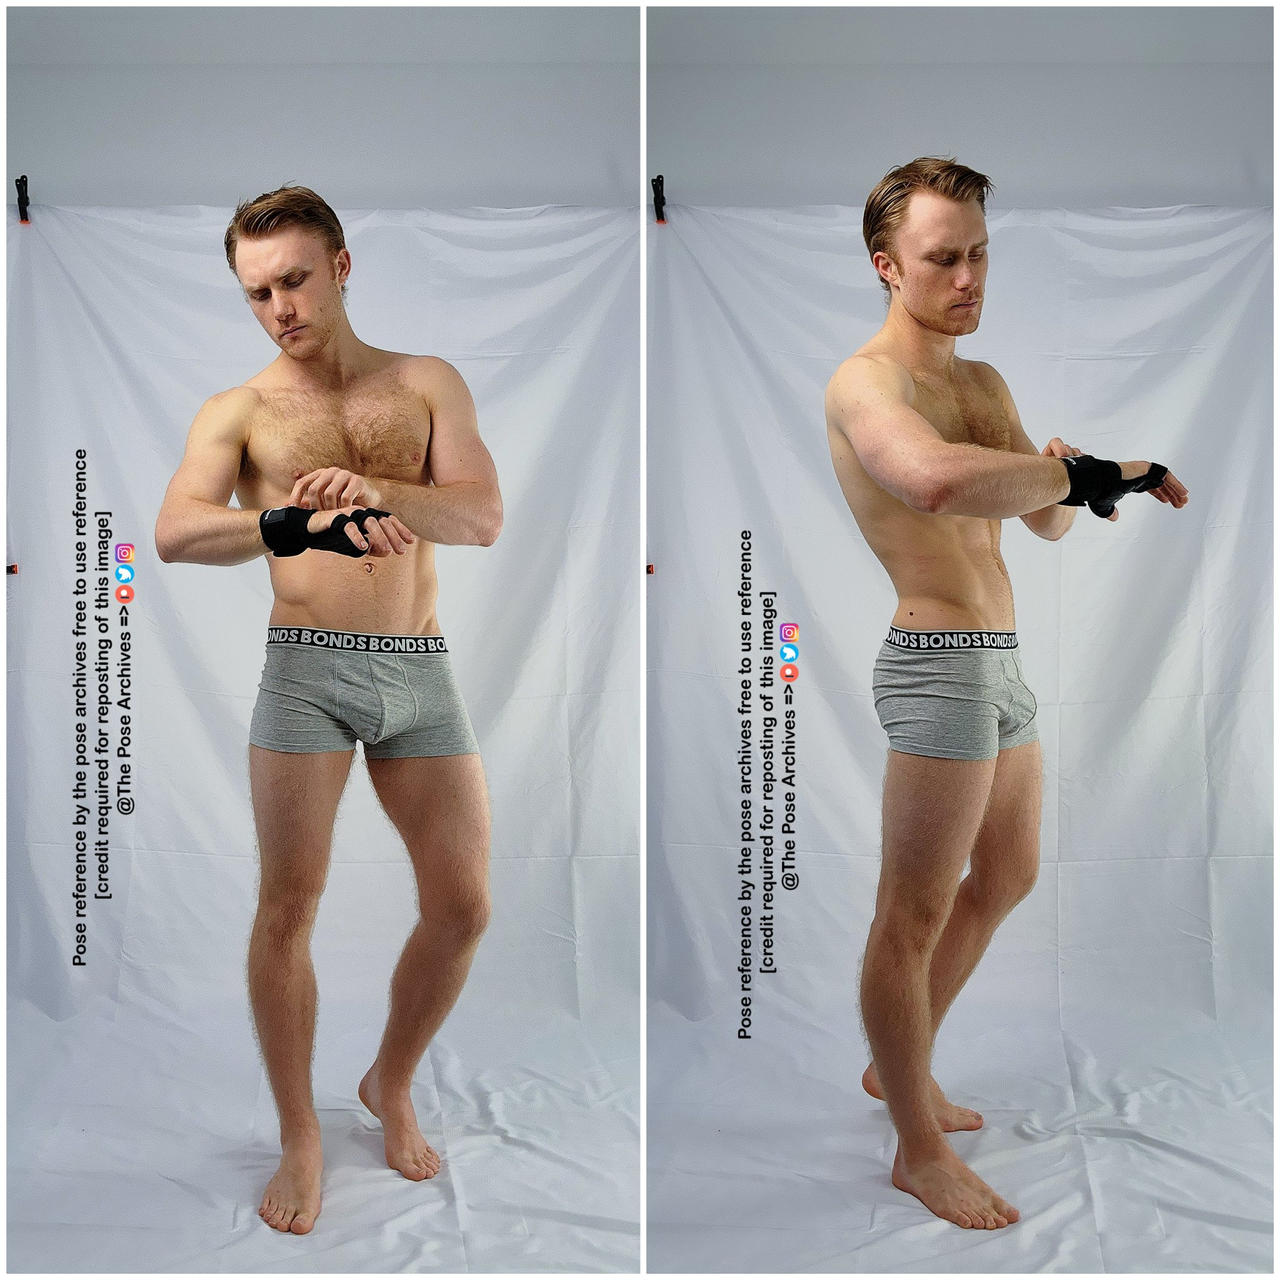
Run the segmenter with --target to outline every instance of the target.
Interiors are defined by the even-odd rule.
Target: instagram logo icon
[[[779,627],[779,635],[782,641],[792,642],[798,639],[798,625],[793,623],[782,623]]]
[[[134,544],[122,543],[115,545],[115,557],[118,563],[130,563],[134,561],[135,549]]]

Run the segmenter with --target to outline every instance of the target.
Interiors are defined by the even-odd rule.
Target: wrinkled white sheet
[[[440,548],[441,620],[485,758],[493,805],[493,919],[461,1000],[424,1060],[413,1091],[424,1130],[445,1161],[436,1180],[414,1185],[385,1167],[379,1130],[354,1093],[380,1039],[390,970],[414,919],[409,863],[357,760],[340,814],[313,947],[320,997],[314,1078],[327,1155],[324,1210],[310,1236],[282,1237],[255,1216],[278,1155],[275,1112],[253,1041],[243,971],[257,885],[247,773],[247,730],[261,667],[271,593],[262,562],[231,568],[160,564],[151,539],[155,516],[200,402],[266,365],[277,354],[249,311],[221,253],[228,209],[34,208],[30,227],[10,227],[8,555],[22,570],[9,584],[9,1268],[30,1271],[391,1271],[634,1270],[639,1255],[638,783],[638,213],[575,207],[453,213],[340,210],[354,262],[348,303],[356,334],[376,345],[449,358],[469,382],[505,494],[506,529],[494,548]],[[87,968],[72,969],[72,621],[74,449],[88,450],[88,512],[112,511],[112,540],[136,544],[132,717],[136,812],[111,816],[111,900],[89,903]],[[119,744],[120,708],[111,714],[111,751]]]
[[[934,1073],[953,1099],[985,1113],[985,1130],[954,1136],[954,1149],[1023,1214],[1012,1229],[962,1233],[889,1184],[895,1137],[886,1111],[858,1085],[867,1059],[857,999],[859,963],[874,909],[885,742],[870,696],[871,668],[895,606],[891,583],[858,534],[831,471],[823,422],[823,388],[837,365],[880,327],[885,307],[861,240],[861,209],[668,209],[668,224],[650,230],[648,456],[649,653],[649,1268],[658,1271],[1271,1271],[1272,257],[1270,210],[1208,209],[991,211],[991,266],[982,328],[957,350],[1001,369],[1037,448],[1056,435],[1097,456],[1165,461],[1192,491],[1181,512],[1142,495],[1127,498],[1114,525],[1082,512],[1062,542],[1037,540],[1016,518],[1003,525],[1026,679],[1037,696],[1045,765],[1041,873],[1035,891],[1010,916],[940,1030]],[[756,589],[776,589],[780,621],[797,622],[798,888],[777,897],[776,977],[756,976],[753,1040],[738,1041],[738,636],[739,532],[752,530]]]

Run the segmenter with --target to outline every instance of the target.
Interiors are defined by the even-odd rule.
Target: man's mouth
[[[957,307],[971,307],[976,306],[980,299],[975,299],[965,303],[956,304]]]
[[[301,325],[297,325],[282,332],[280,336],[282,338],[286,337],[299,331],[306,326]]]

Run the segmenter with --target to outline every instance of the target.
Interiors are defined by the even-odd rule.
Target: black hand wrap
[[[337,516],[327,528],[316,532],[308,532],[307,525],[314,512],[303,508],[291,506],[264,511],[260,516],[259,525],[264,542],[277,558],[297,555],[308,549],[324,550],[357,558],[366,554],[367,550],[356,546],[344,531],[347,524],[354,523],[365,536],[365,520],[389,516],[390,512],[372,508],[363,508]]]
[[[1108,518],[1121,498],[1130,493],[1154,489],[1164,482],[1168,468],[1154,462],[1144,475],[1125,480],[1121,478],[1121,469],[1119,463],[1085,454],[1058,459],[1066,465],[1070,484],[1069,494],[1057,505],[1088,506],[1093,513],[1102,518]]]

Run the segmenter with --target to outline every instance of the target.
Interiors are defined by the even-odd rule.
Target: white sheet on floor
[[[493,917],[462,998],[424,1060],[413,1091],[425,1132],[445,1160],[437,1179],[414,1185],[385,1167],[378,1130],[354,1091],[379,1042],[390,970],[415,917],[413,883],[404,849],[380,810],[358,759],[341,809],[313,947],[321,997],[314,1076],[327,1153],[324,1212],[309,1237],[282,1237],[256,1218],[257,1201],[278,1157],[274,1110],[251,1032],[243,972],[257,884],[246,747],[271,597],[263,563],[217,568],[158,562],[151,532],[193,415],[207,395],[240,382],[275,357],[222,258],[227,209],[36,208],[9,240],[9,556],[21,569],[9,582],[10,1268],[49,1271],[389,1271],[632,1270],[638,1263],[638,526],[638,212],[560,207],[454,213],[340,210],[354,262],[348,306],[357,335],[376,345],[449,358],[468,380],[505,497],[505,532],[493,548],[439,548],[440,618],[487,766],[493,813]],[[73,968],[75,450],[86,450],[90,561],[97,560],[97,511],[110,511],[110,540],[136,544],[136,598],[131,608],[133,814],[110,813],[109,900],[87,902],[85,967]],[[120,697],[120,627],[112,608],[109,698]],[[122,710],[108,714],[113,805]],[[97,719],[97,675],[88,672],[89,724]],[[86,783],[95,824],[97,770]]]
[[[1044,757],[1042,867],[1036,889],[1008,918],[939,1033],[934,1073],[953,1099],[985,1113],[985,1129],[956,1136],[954,1149],[1022,1212],[1013,1230],[962,1235],[889,1183],[895,1140],[886,1110],[858,1087],[867,1056],[858,1006],[858,967],[875,905],[885,742],[869,692],[873,662],[894,611],[894,591],[851,519],[830,467],[822,395],[833,370],[880,327],[885,307],[861,240],[861,209],[709,209],[668,206],[668,224],[650,228],[648,453],[649,669],[649,1265],[659,1271],[1271,1271],[1272,250],[1270,210],[1204,209],[991,211],[991,265],[981,329],[956,348],[1001,370],[1038,449],[1055,435],[1096,456],[1164,461],[1192,492],[1182,511],[1134,494],[1110,524],[1083,510],[1063,541],[1043,542],[1012,518],[1003,531],[1026,679],[1037,696]],[[778,620],[799,624],[796,695],[798,888],[777,890],[774,976],[755,973],[752,1040],[739,1040],[739,553],[742,530],[752,531],[754,589],[777,591]],[[754,797],[758,815],[763,762],[757,709]]]

